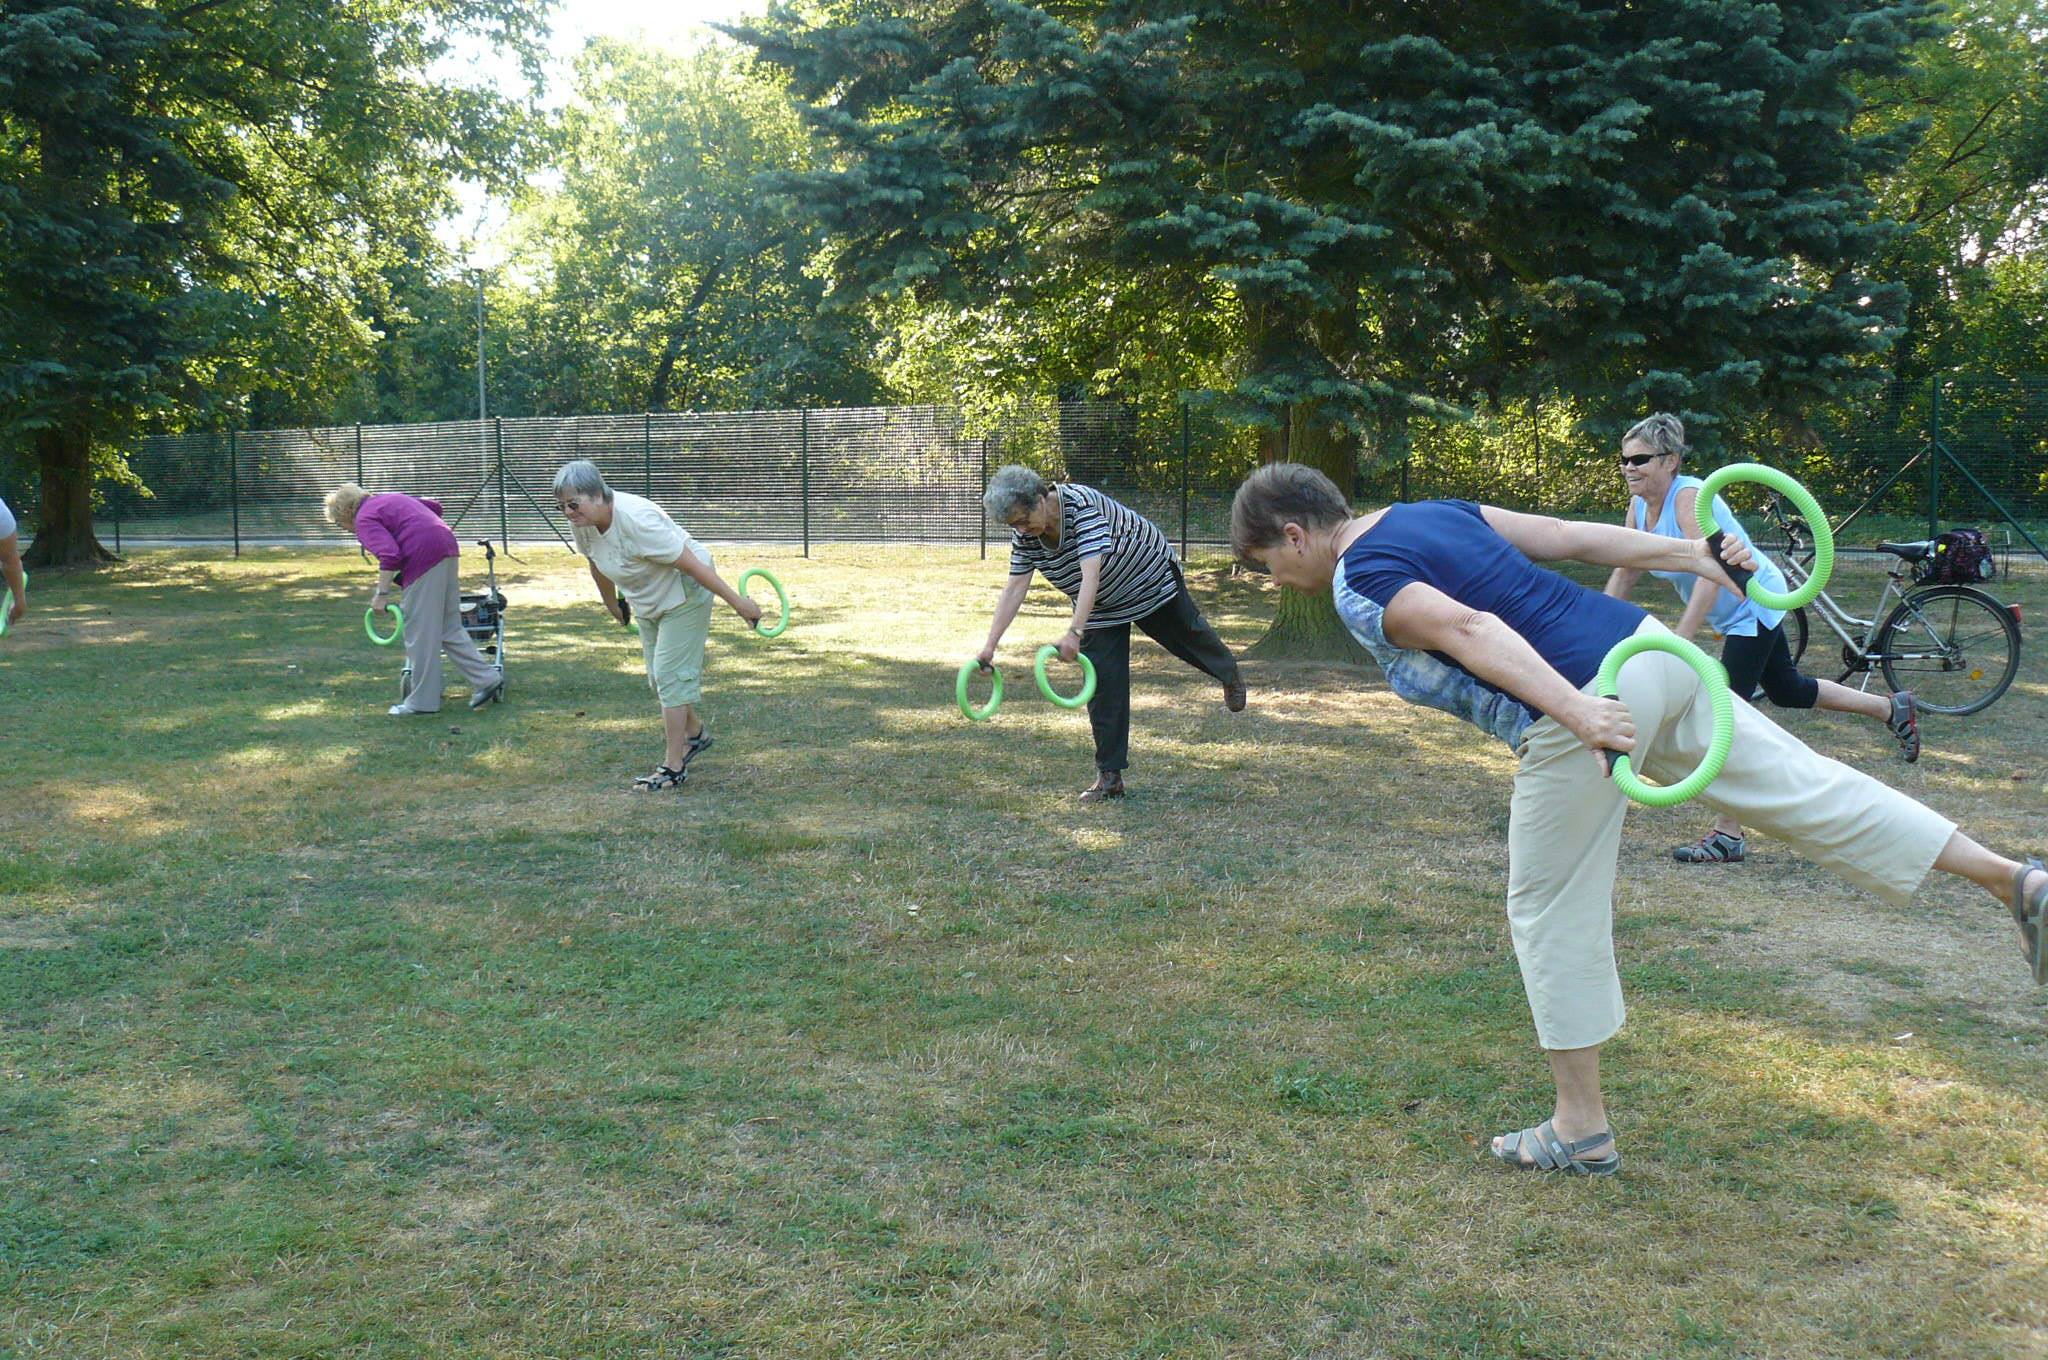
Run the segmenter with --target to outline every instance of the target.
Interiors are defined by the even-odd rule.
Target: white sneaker
[[[398,717],[411,716],[432,716],[428,711],[416,709],[405,703],[401,703],[391,706],[387,711],[388,716]]]

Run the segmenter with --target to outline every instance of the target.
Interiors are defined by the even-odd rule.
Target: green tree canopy
[[[808,170],[815,154],[778,77],[761,70],[728,42],[676,54],[600,40],[577,63],[576,96],[563,113],[557,135],[558,186],[531,195],[521,208],[518,267],[533,276],[534,288],[507,323],[518,329],[514,401],[542,411],[743,407],[809,401],[866,401],[876,393],[869,357],[875,338],[862,317],[846,312],[822,314],[821,230],[768,204],[755,181],[763,173]]]
[[[521,157],[519,110],[499,97],[458,87],[431,73],[454,33],[473,33],[522,55],[534,71],[539,6],[519,0],[394,0],[367,8],[200,0],[180,5],[123,0],[14,0],[0,12],[0,431],[11,446],[30,450],[41,479],[37,561],[87,560],[104,555],[91,532],[94,470],[119,472],[121,442],[152,416],[238,400],[269,382],[302,387],[342,383],[371,338],[358,301],[380,290],[380,272],[447,211],[452,175],[507,181]]]
[[[1883,251],[1874,271],[1908,289],[1906,326],[1891,360],[1899,380],[1914,385],[1934,373],[2006,374],[2039,370],[2039,347],[2027,341],[2043,317],[2037,270],[2027,267],[2048,252],[2048,8],[2038,0],[1955,0],[1944,9],[1946,27],[1939,38],[1916,46],[1911,64],[1892,75],[1866,81],[1860,124],[1869,130],[1926,129],[1910,158],[1877,189],[1884,213],[1906,227]]]

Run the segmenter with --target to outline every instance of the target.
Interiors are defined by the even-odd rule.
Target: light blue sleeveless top
[[[1761,606],[1721,588],[1708,618],[1709,626],[1723,636],[1755,636],[1778,625],[1784,614]],[[1722,497],[1716,496],[1713,508],[1715,521],[1723,530],[1751,547],[1757,558],[1756,579],[1766,588],[1782,594],[1789,589],[1779,566],[1759,552]],[[1688,537],[1676,517],[1676,498],[1681,489],[1702,487],[1703,479],[1690,476],[1676,476],[1667,492],[1657,520],[1647,531],[1669,538],[1681,539]],[[1689,602],[1692,589],[1707,584],[1690,572],[1652,571],[1655,576],[1670,583],[1682,601]],[[1632,497],[1629,514],[1631,525],[1642,527],[1645,501]]]

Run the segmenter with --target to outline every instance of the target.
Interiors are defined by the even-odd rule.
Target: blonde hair
[[[324,505],[325,515],[329,522],[346,529],[351,527],[359,507],[371,494],[353,481],[343,483],[325,496]]]

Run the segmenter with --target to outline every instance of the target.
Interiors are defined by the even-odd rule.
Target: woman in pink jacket
[[[440,503],[399,493],[371,493],[348,481],[324,498],[328,520],[353,534],[379,564],[379,580],[370,602],[372,609],[383,609],[394,586],[402,589],[403,640],[413,685],[403,701],[387,710],[391,716],[431,714],[440,708],[444,684],[441,657],[443,650],[473,687],[469,707],[478,709],[498,694],[504,682],[502,669],[487,662],[462,626],[458,544],[452,530],[442,521]]]

